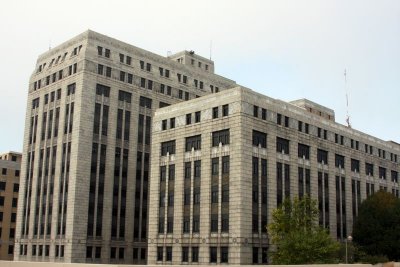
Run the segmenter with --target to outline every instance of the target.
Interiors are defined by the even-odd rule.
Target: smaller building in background
[[[13,260],[14,244],[18,198],[21,162],[22,153],[12,152],[0,154],[0,260]]]

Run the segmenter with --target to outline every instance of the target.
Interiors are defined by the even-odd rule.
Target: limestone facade
[[[271,98],[242,87],[237,87],[222,92],[157,110],[153,120],[150,191],[148,264],[155,264],[252,264],[267,263],[268,239],[265,227],[272,219],[272,211],[287,197],[291,198],[308,194],[317,200],[320,213],[319,223],[330,230],[332,237],[342,240],[352,233],[352,226],[361,201],[378,190],[386,190],[399,198],[400,144],[384,141],[335,122],[333,110],[307,100],[300,100],[289,103]]]
[[[15,245],[15,260],[29,261],[115,263],[126,263],[145,264],[147,260],[148,197],[152,116],[155,109],[227,89],[235,86],[236,82],[214,74],[214,62],[189,51],[184,51],[168,57],[161,56],[89,30],[39,56],[35,70],[30,79],[25,124],[21,177]]]

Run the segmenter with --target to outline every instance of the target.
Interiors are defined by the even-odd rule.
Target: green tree
[[[383,191],[379,191],[362,202],[359,209],[358,216],[355,221],[353,232],[353,240],[360,248],[363,251],[369,255],[374,256],[387,256],[389,260],[400,260],[400,200],[395,197],[391,194]]]
[[[268,225],[271,240],[274,250],[271,252],[272,264],[298,264],[333,263],[338,262],[339,243],[332,239],[328,232],[323,228],[318,225],[318,213],[317,202],[309,197],[304,197],[300,199],[296,198],[292,202],[289,198],[285,199],[282,205],[272,212],[273,222]]]

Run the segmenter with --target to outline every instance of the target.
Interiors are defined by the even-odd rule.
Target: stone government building
[[[305,99],[288,103],[267,97],[243,87],[236,88],[157,110],[153,119],[150,200],[149,235],[149,264],[214,263],[247,264],[267,263],[268,240],[265,226],[272,220],[272,210],[282,203],[285,197],[301,197],[307,194],[318,200],[320,226],[327,227],[333,237],[343,241],[352,231],[352,225],[361,201],[378,190],[388,191],[399,197],[398,174],[400,145],[393,142],[386,142],[334,122],[335,115],[332,110]]]
[[[320,223],[330,229],[332,236],[342,239],[351,233],[352,223],[361,200],[380,189],[399,195],[398,181],[400,144],[384,141],[336,123],[333,111],[306,99],[287,103],[258,94],[214,73],[214,62],[186,50],[166,58],[92,31],[87,31],[39,56],[35,70],[30,79],[25,128],[14,258],[23,261],[150,264],[198,264],[218,263],[241,264],[265,263],[268,241],[264,225],[271,221],[271,211],[287,196],[310,194],[319,200]]]
[[[20,198],[18,209],[15,255],[15,260],[110,263],[147,263],[148,192],[149,182],[151,131],[152,116],[155,109],[227,89],[236,86],[236,82],[214,74],[214,62],[190,52],[184,51],[166,58],[92,31],[87,31],[39,56],[34,73],[30,77],[24,137]]]

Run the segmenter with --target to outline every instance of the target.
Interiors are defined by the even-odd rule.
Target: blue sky
[[[337,123],[345,124],[346,112],[346,98],[343,71],[347,69],[347,86],[349,94],[349,111],[353,128],[385,140],[400,141],[400,1],[381,0],[289,1],[248,0],[244,1],[212,0],[192,1],[188,0],[148,1],[80,1],[72,0],[65,2],[39,0],[35,1],[24,1],[14,0],[3,3],[0,12],[1,59],[0,90],[0,151],[22,151],[26,99],[29,76],[33,72],[38,55],[86,30],[91,29],[164,56],[170,51],[191,50],[206,57],[210,57],[210,42],[212,42],[212,58],[215,62],[217,74],[230,78],[242,85],[269,96],[288,101],[300,98],[307,98],[335,110]]]

